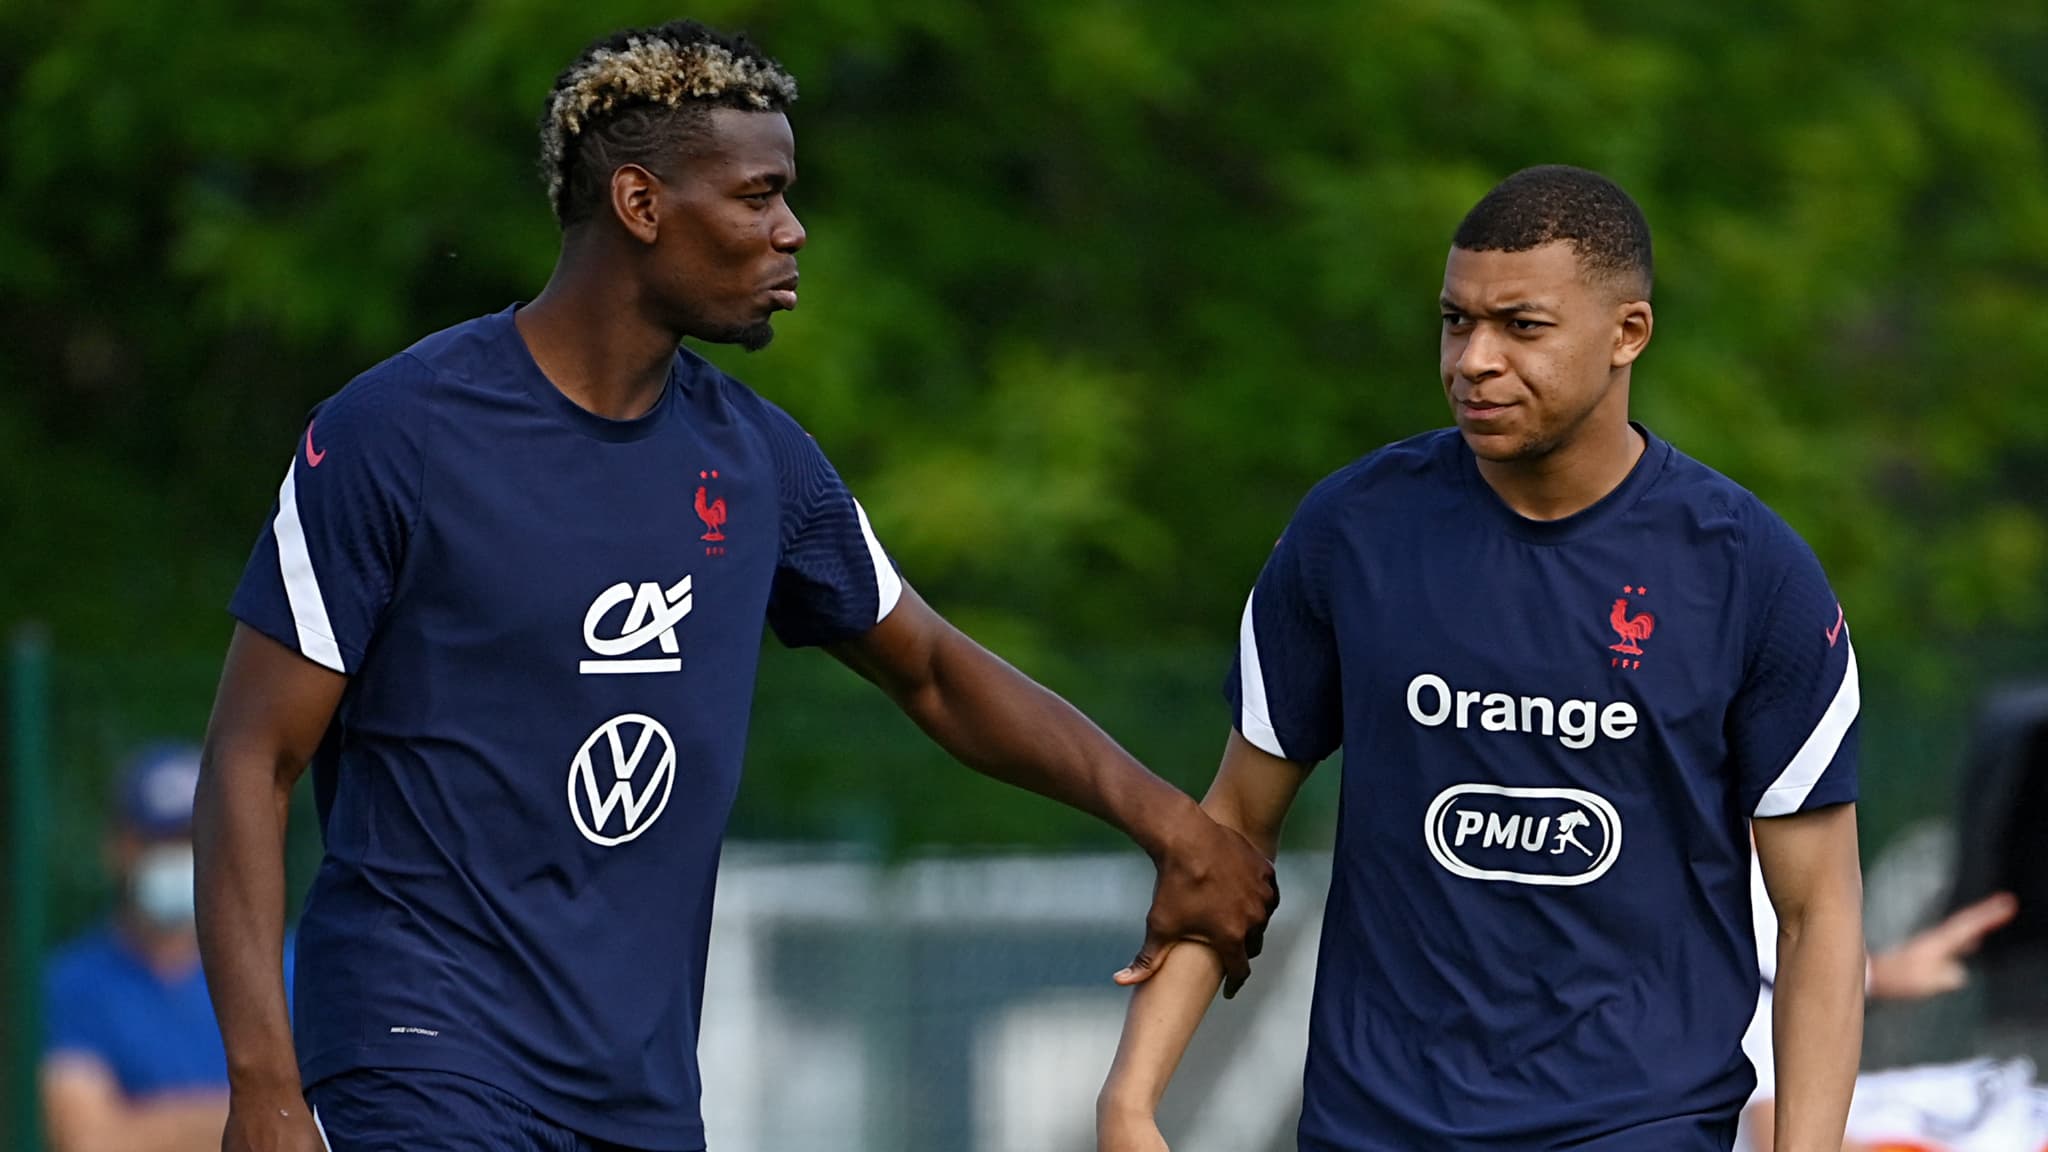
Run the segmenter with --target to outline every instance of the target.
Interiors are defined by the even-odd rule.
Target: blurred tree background
[[[201,728],[229,625],[223,609],[311,404],[418,336],[538,291],[558,242],[534,166],[536,118],[553,75],[594,35],[682,14],[749,31],[797,74],[805,302],[765,353],[713,355],[808,424],[863,498],[906,575],[968,630],[1073,698],[1149,761],[1193,789],[1207,780],[1229,719],[1217,696],[1245,592],[1297,499],[1316,479],[1380,443],[1447,422],[1435,374],[1435,298],[1449,233],[1476,197],[1516,167],[1559,160],[1606,170],[1641,199],[1657,236],[1659,333],[1637,376],[1638,414],[1665,437],[1760,493],[1815,545],[1850,610],[1868,687],[1867,843],[1948,801],[1961,717],[1987,678],[2048,664],[2048,406],[2032,402],[2048,346],[2048,5],[1814,0],[1651,6],[1608,0],[1232,3],[1099,0],[647,2],[0,0],[0,620],[43,621],[57,653],[59,759],[85,799],[129,739]],[[949,767],[876,694],[820,656],[769,657],[736,836],[860,838],[882,847],[1108,844],[1110,832]],[[1334,774],[1324,772],[1296,835],[1322,843]],[[98,809],[77,798],[58,835],[89,837]]]

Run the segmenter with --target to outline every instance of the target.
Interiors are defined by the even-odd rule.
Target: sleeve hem
[[[300,643],[298,623],[294,620],[282,624],[262,618],[258,613],[248,610],[242,603],[230,603],[229,613],[234,619],[288,649],[317,666],[346,675],[352,675],[352,670],[360,667],[363,653],[352,645],[344,644],[338,638],[315,632],[332,643],[341,655],[343,667],[333,668],[305,653]]]

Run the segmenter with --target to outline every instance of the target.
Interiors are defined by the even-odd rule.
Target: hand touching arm
[[[1100,1152],[1145,1152],[1165,1149],[1154,1120],[1157,1107],[1223,976],[1223,967],[1212,949],[1195,944],[1175,949],[1152,978],[1134,992],[1113,1067],[1098,1099],[1098,1137]],[[1309,768],[1265,753],[1232,731],[1216,778],[1201,807],[1220,824],[1241,833],[1264,857],[1276,856],[1282,825]]]
[[[1143,951],[1121,980],[1143,980],[1178,939],[1211,943],[1229,975],[1232,991],[1247,978],[1266,922],[1278,900],[1271,863],[1236,833],[1215,824],[1181,790],[1152,774],[1070,704],[1005,663],[948,624],[907,586],[894,610],[870,632],[829,649],[834,656],[883,689],[935,742],[976,771],[1088,812],[1126,832],[1152,857],[1160,873]]]

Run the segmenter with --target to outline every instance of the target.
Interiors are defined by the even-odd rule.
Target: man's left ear
[[[1627,366],[1640,356],[1651,339],[1654,323],[1653,310],[1648,300],[1633,300],[1619,305],[1617,332],[1610,365],[1616,369]]]

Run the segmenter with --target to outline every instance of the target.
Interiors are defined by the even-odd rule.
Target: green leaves
[[[1975,636],[2043,627],[2048,556],[2048,408],[2031,397],[2048,350],[2048,27],[2034,6],[1825,1],[1651,7],[1605,2],[1292,3],[1254,12],[1221,1],[759,4],[700,6],[702,19],[749,30],[799,74],[797,208],[811,230],[803,305],[763,355],[713,354],[812,428],[868,504],[878,531],[933,600],[1061,675],[1110,651],[1193,644],[1219,667],[1245,588],[1300,495],[1319,477],[1378,444],[1445,422],[1435,368],[1434,300],[1450,230],[1493,181],[1531,162],[1571,161],[1609,170],[1645,204],[1659,243],[1658,335],[1636,376],[1637,412],[1688,452],[1754,488],[1813,542],[1848,603],[1873,676],[1949,687]],[[8,346],[0,408],[16,459],[0,471],[0,500],[13,507],[46,475],[92,524],[119,507],[152,509],[192,561],[135,577],[136,603],[210,622],[228,590],[190,577],[239,564],[307,406],[414,337],[538,291],[558,240],[533,168],[535,118],[553,74],[593,35],[670,14],[638,0],[279,4],[16,0],[0,10],[0,327]],[[12,550],[0,564],[0,598],[51,613],[64,643],[112,648],[147,626],[140,610],[51,596],[52,569]],[[1180,752],[1173,719],[1136,712],[1132,742]],[[1096,683],[1110,712],[1148,688]],[[1186,702],[1196,725],[1223,728],[1206,697]]]

